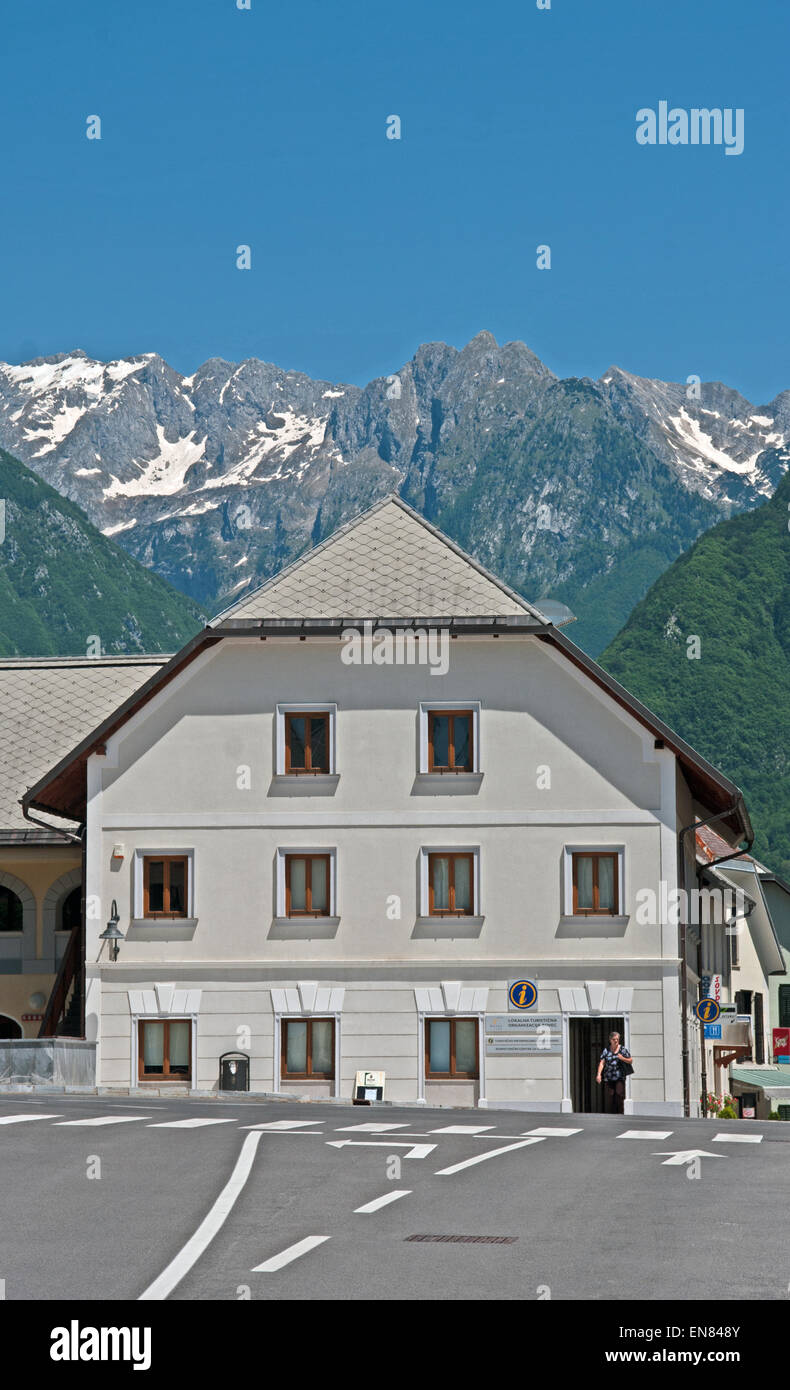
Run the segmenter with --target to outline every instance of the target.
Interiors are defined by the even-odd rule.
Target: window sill
[[[449,772],[421,772],[416,775],[412,790],[420,795],[439,794],[475,794],[481,786],[484,774],[480,772]]]
[[[481,914],[473,916],[420,916],[416,920],[411,939],[448,939],[475,938],[480,935],[485,919]]]
[[[626,915],[567,915],[560,918],[557,936],[565,938],[606,937],[623,937],[630,918]]]
[[[339,782],[339,773],[294,773],[288,774],[280,773],[272,776],[269,791],[270,796],[305,796],[316,795],[325,796],[334,794]]]
[[[339,916],[311,917],[274,917],[268,936],[272,940],[292,940],[331,939],[336,935],[340,920]]]
[[[189,940],[193,938],[198,922],[198,918],[144,918],[131,920],[125,938],[127,942],[142,941]]]

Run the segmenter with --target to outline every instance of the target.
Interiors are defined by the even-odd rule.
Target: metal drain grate
[[[408,1242],[441,1243],[467,1243],[504,1245],[515,1243],[519,1237],[507,1236],[482,1236],[451,1234],[417,1234],[404,1238]]]

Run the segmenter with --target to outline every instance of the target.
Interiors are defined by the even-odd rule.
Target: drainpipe
[[[678,884],[681,891],[680,903],[679,950],[681,965],[681,1009],[683,1091],[684,1117],[690,1117],[690,1081],[689,1064],[687,954],[686,891],[685,836],[692,831],[709,826],[724,819],[743,808],[743,799],[739,794],[725,811],[701,821],[695,821],[684,827],[678,832],[677,862]],[[704,867],[709,868],[726,861],[749,853],[754,842],[755,835],[747,814],[745,823],[749,825],[746,847],[718,857]],[[703,1118],[707,1118],[707,1075],[704,1042],[704,1025],[700,1022],[701,1038],[701,1078]]]

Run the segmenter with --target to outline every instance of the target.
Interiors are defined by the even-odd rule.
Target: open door
[[[595,1079],[602,1050],[606,1046],[610,1032],[618,1031],[624,1043],[624,1017],[569,1018],[571,1099],[574,1113],[597,1113],[614,1112],[611,1099],[605,1084],[597,1085]]]

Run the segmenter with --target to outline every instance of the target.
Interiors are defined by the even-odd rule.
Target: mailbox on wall
[[[383,1099],[385,1076],[384,1071],[357,1071],[355,1078],[353,1104],[369,1104]]]

